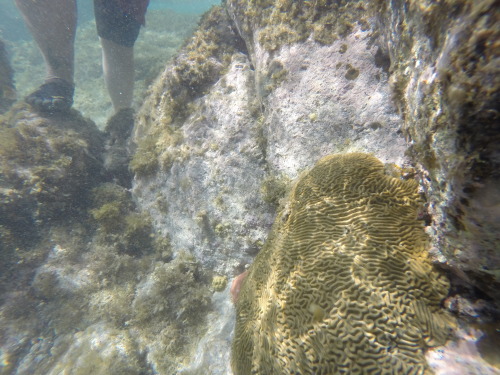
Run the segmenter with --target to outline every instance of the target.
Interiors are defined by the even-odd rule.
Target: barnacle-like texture
[[[446,341],[451,320],[440,307],[440,302],[446,295],[449,286],[447,280],[433,269],[426,252],[426,239],[422,223],[417,220],[417,210],[420,203],[416,181],[404,181],[384,174],[382,163],[374,157],[363,153],[327,156],[297,182],[291,193],[288,204],[278,217],[268,241],[250,269],[237,303],[237,319],[232,354],[232,366],[236,375],[255,374],[424,374],[429,371],[423,355],[426,347],[442,344]]]

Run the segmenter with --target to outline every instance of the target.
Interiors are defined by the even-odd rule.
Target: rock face
[[[174,249],[189,249],[209,267],[223,273],[231,273],[249,263],[266,237],[276,206],[267,202],[278,202],[280,197],[270,197],[267,183],[275,184],[295,177],[319,158],[330,153],[348,150],[362,150],[374,153],[385,162],[404,164],[405,141],[398,131],[402,123],[391,102],[387,73],[376,58],[379,49],[373,42],[373,32],[357,27],[345,38],[324,46],[311,40],[299,44],[287,45],[272,54],[257,44],[253,45],[250,37],[243,42],[237,34],[220,35],[220,31],[205,33],[199,32],[173,68],[167,69],[143,108],[137,133],[139,146],[136,158],[137,177],[134,191],[141,205],[149,209],[161,230],[170,233]],[[225,13],[219,11],[206,18],[205,25],[210,28],[210,18],[218,17],[217,25],[232,24]],[[207,48],[219,39],[223,48]],[[197,97],[188,92],[191,87],[197,89]],[[243,46],[257,53],[249,55]]]
[[[2,176],[0,183],[0,226],[5,230],[16,232],[18,236],[27,237],[36,233],[37,228],[46,227],[52,222],[63,221],[86,207],[90,190],[103,180],[104,172],[101,159],[104,143],[103,136],[92,122],[84,119],[76,111],[67,116],[46,118],[33,113],[27,108],[14,108],[0,120],[0,169]]]
[[[427,201],[421,216],[425,219],[432,244],[430,252],[434,260],[470,285],[480,288],[490,299],[495,297],[498,273],[497,185],[498,153],[497,99],[499,83],[495,74],[498,58],[498,30],[493,1],[460,1],[454,3],[450,13],[449,5],[411,1],[391,3],[376,1],[305,2],[228,0],[226,4],[227,14],[214,10],[173,66],[165,70],[142,109],[136,134],[138,145],[134,191],[140,206],[150,211],[157,228],[171,236],[174,253],[186,248],[209,268],[230,276],[243,271],[266,237],[277,204],[289,188],[289,182],[324,155],[354,151],[370,152],[395,171],[402,167],[405,175],[418,177]],[[474,311],[477,320],[477,315],[497,307]],[[474,126],[482,131],[470,132]],[[479,299],[472,293],[471,301]]]
[[[371,152],[397,174],[418,177],[427,201],[420,215],[425,220],[432,244],[430,252],[434,260],[466,283],[472,301],[478,300],[471,286],[480,288],[487,300],[496,296],[498,277],[498,188],[496,183],[498,166],[498,77],[494,73],[498,64],[498,30],[493,1],[457,1],[452,6],[409,0],[388,4],[382,1],[364,1],[316,2],[227,0],[224,11],[216,9],[207,15],[199,30],[181,53],[172,67],[168,67],[154,86],[139,115],[139,125],[136,130],[137,152],[132,164],[136,174],[134,189],[139,205],[150,212],[156,227],[163,233],[171,236],[174,253],[186,249],[210,269],[230,276],[243,271],[265,239],[277,206],[289,188],[289,183],[324,155],[356,151]],[[479,308],[468,317],[479,322],[497,307]]]
[[[425,374],[427,365],[423,354],[426,347],[444,345],[451,329],[451,320],[440,307],[441,300],[447,296],[449,285],[447,279],[433,268],[427,250],[427,241],[421,221],[416,220],[420,201],[415,180],[405,181],[385,175],[383,163],[368,154],[354,153],[332,155],[321,159],[312,170],[300,178],[276,221],[267,243],[256,258],[244,283],[236,306],[237,314],[232,353],[233,370],[236,375],[271,373],[290,374],[338,374],[343,373],[384,374],[402,373]]]

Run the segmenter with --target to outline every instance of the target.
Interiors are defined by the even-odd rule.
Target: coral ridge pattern
[[[426,251],[427,241],[422,222],[417,220],[417,212],[421,203],[417,182],[398,179],[384,174],[382,163],[373,156],[362,153],[325,156],[312,170],[301,177],[293,189],[287,203],[277,218],[268,241],[255,260],[243,285],[237,303],[237,320],[232,351],[232,366],[236,375],[253,374],[424,374],[430,371],[425,361],[424,352],[427,347],[445,344],[452,320],[440,307],[441,300],[446,296],[449,286],[447,279],[433,268]]]

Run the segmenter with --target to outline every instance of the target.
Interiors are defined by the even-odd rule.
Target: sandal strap
[[[60,78],[56,78],[50,80],[43,84],[35,91],[26,97],[25,101],[39,111],[52,113],[59,112],[64,112],[70,109],[73,103],[74,85]]]

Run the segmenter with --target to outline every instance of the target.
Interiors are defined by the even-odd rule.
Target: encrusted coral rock
[[[397,179],[384,174],[382,163],[374,157],[363,153],[326,156],[294,186],[287,205],[278,217],[268,242],[256,259],[242,288],[237,303],[237,318],[231,365],[236,375],[253,374],[425,374],[428,368],[423,354],[427,347],[443,344],[448,336],[451,319],[440,307],[440,301],[447,295],[448,280],[433,269],[427,255],[427,242],[422,223],[417,220],[417,210],[420,204],[417,182]]]
[[[447,2],[423,2],[418,0],[398,1],[392,2],[379,1],[378,14],[383,15],[381,32],[386,39],[391,62],[391,82],[397,104],[406,119],[402,131],[411,144],[410,153],[415,165],[420,166],[426,177],[423,181],[432,223],[428,229],[433,245],[433,257],[466,283],[474,285],[493,300],[500,300],[500,191],[498,146],[500,142],[500,76],[497,71],[500,64],[500,19],[498,15],[498,3],[492,0],[459,1],[453,2],[453,12]],[[393,32],[400,25],[407,31]]]
[[[21,104],[13,108],[0,119],[0,194],[0,225],[18,233],[23,237],[33,234],[33,228],[58,220],[66,220],[87,204],[87,193],[103,179],[103,169],[101,159],[103,148],[103,137],[93,122],[85,119],[76,111],[64,116],[43,117],[31,112],[27,106]]]

